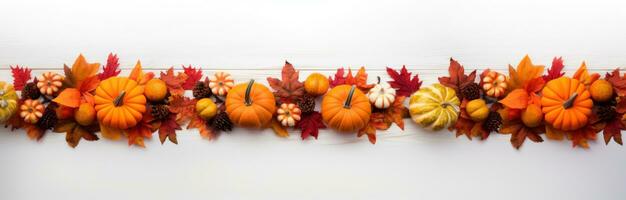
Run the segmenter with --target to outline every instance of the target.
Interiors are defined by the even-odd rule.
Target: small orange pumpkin
[[[585,85],[576,79],[562,77],[560,78],[549,81],[543,89],[542,92],[541,104],[544,115],[545,122],[557,129],[567,131],[576,130],[586,125],[592,112],[593,102],[590,97],[590,94]]]
[[[121,129],[127,129],[136,125],[141,120],[146,109],[146,99],[144,95],[144,88],[135,81],[127,78],[119,77],[114,77],[102,81],[96,90],[95,98],[95,108],[98,121],[105,126]]]
[[[225,104],[227,114],[233,123],[240,126],[254,128],[262,128],[267,126],[271,122],[273,115],[276,110],[276,101],[272,92],[265,86],[254,82],[254,80],[250,80],[250,82],[236,85],[227,93]]]
[[[319,96],[325,94],[327,91],[329,87],[329,81],[327,77],[319,73],[311,73],[307,78],[304,83],[304,87],[306,92],[311,95],[315,96]]]
[[[371,113],[371,105],[367,97],[359,90],[355,86],[345,85],[341,85],[335,87],[327,93],[322,100],[321,111],[324,122],[329,125],[329,127],[336,129],[343,132],[354,132],[364,127],[369,121]]]

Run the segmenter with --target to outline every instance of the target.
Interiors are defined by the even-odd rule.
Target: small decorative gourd
[[[473,121],[479,122],[482,121],[487,118],[487,117],[489,113],[489,109],[486,103],[483,99],[476,99],[468,102],[465,108],[467,113]]]
[[[358,89],[352,85],[341,85],[333,88],[325,95],[322,101],[321,110],[323,121],[331,128],[344,132],[354,132],[364,127],[369,121],[371,113],[371,105],[367,97]]]
[[[425,128],[435,130],[440,130],[456,123],[459,113],[460,100],[458,98],[454,89],[449,87],[444,86],[438,83],[425,87],[423,87],[411,96],[409,104],[409,111],[412,118],[416,123]]]
[[[502,74],[495,71],[490,70],[489,69],[481,80],[481,84],[482,88],[486,95],[490,97],[497,98],[503,97],[508,87],[507,83],[507,79],[505,75]]]
[[[265,86],[254,82],[254,80],[250,80],[250,82],[236,85],[227,93],[225,104],[227,113],[230,119],[234,124],[245,127],[256,128],[264,128],[272,121],[273,114],[276,110],[276,101],[272,92]]]
[[[613,97],[614,92],[613,91],[613,87],[611,83],[603,79],[599,79],[601,80],[597,80],[592,83],[589,89],[592,99],[598,102],[605,102],[609,100]]]
[[[63,77],[63,76],[53,72],[46,72],[41,75],[41,76],[37,77],[37,88],[39,88],[41,94],[50,95],[52,95],[58,91],[62,85]]]
[[[301,119],[301,110],[295,104],[291,103],[282,103],[280,107],[277,110],[277,120],[280,121],[283,126],[293,127],[296,123],[298,121]]]
[[[329,87],[329,81],[327,77],[319,73],[311,73],[307,78],[304,83],[304,87],[306,92],[311,95],[314,96],[320,96],[324,94],[328,91]]]
[[[213,118],[217,113],[217,105],[209,98],[201,98],[196,104],[195,108],[200,117],[206,120]]]
[[[544,117],[546,123],[557,129],[567,131],[576,130],[586,125],[592,112],[593,102],[590,97],[590,94],[585,87],[585,85],[578,80],[566,77],[561,77],[550,81],[549,81],[542,90],[541,104]]]
[[[17,110],[17,102],[18,98],[13,86],[13,85],[7,83],[2,81],[0,81],[0,123],[3,123],[7,121]]]
[[[221,96],[227,95],[227,94],[234,84],[234,81],[232,77],[229,73],[223,72],[216,72],[216,73],[209,77],[209,87],[212,91],[212,93]]]
[[[396,90],[392,88],[389,84],[385,82],[381,83],[380,81],[380,77],[378,77],[378,83],[372,88],[371,88],[367,94],[367,96],[371,104],[373,104],[376,108],[383,109],[388,108],[395,100],[396,94]]]
[[[87,126],[92,125],[96,118],[96,112],[94,106],[89,103],[81,103],[79,107],[75,112],[74,117],[77,123],[83,126]]]
[[[163,80],[154,78],[146,82],[144,94],[148,100],[152,101],[153,102],[157,102],[161,101],[166,97],[167,93],[167,88],[166,84]]]
[[[20,115],[24,120],[25,122],[33,124],[37,122],[42,116],[45,108],[43,104],[38,100],[26,99],[21,106],[20,109],[21,110]]]
[[[96,90],[94,98],[95,102],[95,108],[98,121],[103,125],[118,129],[127,129],[134,126],[141,120],[146,109],[146,99],[144,95],[144,88],[135,81],[131,79],[123,77],[114,77],[102,81]]]

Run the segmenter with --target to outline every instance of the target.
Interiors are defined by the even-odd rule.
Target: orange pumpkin
[[[371,113],[371,105],[367,97],[359,90],[355,86],[345,85],[341,85],[335,87],[327,93],[322,100],[321,111],[324,122],[329,125],[329,127],[336,129],[343,132],[354,132],[364,127],[369,121]]]
[[[590,97],[590,94],[585,85],[576,79],[563,77],[549,81],[543,89],[542,92],[541,104],[544,115],[545,122],[549,124],[556,129],[568,131],[578,129],[586,125],[592,112],[593,102]]]
[[[250,80],[250,82],[236,85],[228,92],[225,103],[227,113],[230,119],[234,124],[245,127],[256,128],[262,128],[267,126],[271,121],[276,108],[276,102],[273,93],[265,86],[254,82],[254,80]]]
[[[326,93],[329,87],[329,81],[327,77],[319,73],[313,73],[309,75],[304,83],[304,87],[306,92],[311,95],[316,96],[320,96]]]
[[[135,81],[127,78],[119,77],[114,77],[102,81],[96,90],[95,98],[95,108],[98,121],[105,126],[121,129],[127,129],[136,125],[142,118],[143,114],[146,110],[146,99],[144,95],[144,88]]]

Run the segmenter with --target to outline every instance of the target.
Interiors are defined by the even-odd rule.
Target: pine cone
[[[483,129],[489,132],[491,132],[498,131],[498,130],[502,124],[502,118],[498,112],[492,111],[488,114],[488,116],[483,123]]]
[[[170,113],[168,106],[163,104],[154,104],[150,105],[150,111],[152,116],[157,120],[164,120],[168,118]]]
[[[22,99],[38,99],[41,95],[41,94],[35,83],[31,82],[29,83],[28,83],[23,87],[21,95],[22,97]]]
[[[228,116],[225,112],[220,112],[211,120],[207,122],[209,126],[213,127],[219,130],[226,131],[231,131],[233,126],[233,125]]]
[[[196,83],[192,91],[193,91],[193,94],[194,98],[199,99],[204,98],[208,98],[212,96],[212,92],[210,88],[206,82],[201,81],[201,82]]]
[[[473,82],[461,86],[460,92],[462,97],[468,100],[472,100],[480,98],[480,91],[481,89],[479,85]]]
[[[46,129],[52,129],[57,122],[58,120],[55,110],[50,106],[48,106],[45,110],[42,116],[38,121],[36,125],[40,128],[45,130]]]
[[[315,108],[315,99],[313,96],[305,95],[297,102],[297,106],[301,109],[302,113],[307,114],[313,112]]]
[[[594,111],[596,114],[599,120],[604,121],[610,121],[614,119],[618,115],[615,108],[613,106],[607,105],[597,105],[599,106],[594,106]]]

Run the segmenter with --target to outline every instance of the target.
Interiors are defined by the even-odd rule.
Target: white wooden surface
[[[309,0],[237,1],[69,1],[0,0],[0,79],[10,81],[9,65],[25,65],[35,69],[34,74],[60,69],[63,63],[71,64],[78,53],[84,53],[90,61],[104,62],[109,51],[118,53],[126,74],[138,58],[150,70],[190,64],[202,67],[206,75],[217,70],[229,70],[239,82],[254,78],[263,82],[267,76],[277,76],[285,59],[294,63],[304,77],[315,70],[330,75],[339,66],[356,68],[365,64],[371,77],[384,74],[384,66],[400,67],[404,63],[427,84],[436,83],[436,77],[445,75],[449,57],[454,57],[470,69],[493,68],[503,70],[509,64],[515,65],[528,52],[535,63],[549,64],[553,56],[564,56],[569,75],[584,59],[593,71],[606,71],[615,67],[626,67],[626,14],[624,1],[597,0],[593,1],[492,1],[313,1]],[[195,130],[179,132],[179,145],[160,145],[156,138],[148,142],[146,149],[128,147],[124,141],[83,142],[75,149],[68,148],[62,134],[49,134],[40,142],[29,141],[23,132],[0,131],[0,199],[352,199],[461,199],[624,199],[626,179],[626,149],[613,143],[605,146],[601,140],[591,144],[591,150],[572,149],[569,142],[547,141],[541,144],[527,142],[519,152],[511,147],[506,135],[493,135],[486,141],[470,141],[447,131],[432,133],[421,130],[407,119],[404,132],[395,127],[378,135],[378,144],[372,145],[365,139],[323,130],[318,140],[300,140],[297,131],[288,139],[275,137],[269,129],[261,132],[239,129],[214,141],[202,140]]]

